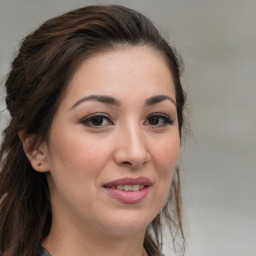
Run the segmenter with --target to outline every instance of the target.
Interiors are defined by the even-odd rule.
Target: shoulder
[[[48,251],[42,247],[40,247],[38,251],[37,256],[52,256],[48,253],[50,252],[46,252]]]

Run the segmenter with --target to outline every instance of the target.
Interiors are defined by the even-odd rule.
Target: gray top
[[[42,247],[41,246],[38,252],[37,256],[51,256],[47,250]]]

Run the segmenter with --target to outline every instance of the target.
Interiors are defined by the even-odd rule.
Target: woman
[[[6,82],[6,104],[11,116],[11,122],[5,131],[1,151],[0,202],[0,250],[2,256],[63,255],[161,255],[162,233],[162,225],[166,223],[174,240],[179,233],[184,241],[184,237],[182,224],[179,171],[176,165],[178,159],[183,127],[185,95],[180,82],[180,65],[174,51],[162,37],[150,21],[139,12],[120,6],[89,6],[65,14],[47,21],[38,29],[24,39]]]

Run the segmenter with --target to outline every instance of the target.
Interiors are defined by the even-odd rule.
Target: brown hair
[[[43,241],[50,231],[52,218],[49,190],[45,174],[34,171],[24,152],[21,141],[18,136],[18,131],[24,131],[29,134],[35,134],[42,142],[47,139],[52,120],[61,100],[62,95],[79,63],[89,56],[107,50],[113,49],[118,45],[146,45],[160,51],[166,59],[172,73],[175,85],[179,128],[181,137],[183,130],[185,95],[180,82],[181,68],[181,61],[177,56],[174,49],[164,40],[155,27],[145,16],[133,10],[120,6],[113,5],[109,6],[90,6],[78,9],[47,21],[34,32],[27,36],[22,43],[17,56],[12,63],[12,68],[6,80],[6,104],[11,116],[10,122],[4,133],[0,154],[1,166],[2,170],[0,174],[0,255],[5,256],[34,256]],[[182,213],[179,169],[177,167],[166,204],[148,227],[144,242],[144,246],[150,255],[160,255],[162,242],[162,224],[166,223],[172,235],[173,242],[178,234],[180,234],[184,245],[184,235],[182,223]]]

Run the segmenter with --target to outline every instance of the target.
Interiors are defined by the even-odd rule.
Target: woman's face
[[[172,75],[162,55],[155,50],[145,46],[130,46],[102,53],[85,60],[76,71],[66,91],[52,124],[46,150],[46,165],[49,172],[48,178],[51,196],[53,215],[53,222],[63,227],[68,223],[69,227],[83,228],[116,234],[129,234],[139,232],[144,232],[147,226],[157,214],[165,202],[172,180],[174,168],[178,159],[180,146],[180,141],[175,101],[175,90]]]

